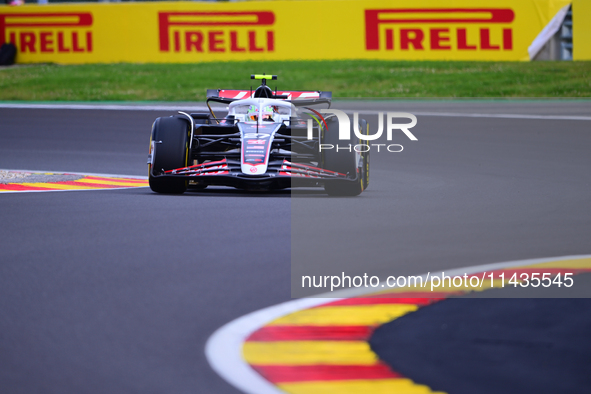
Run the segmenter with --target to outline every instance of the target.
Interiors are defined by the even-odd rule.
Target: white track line
[[[209,112],[208,108],[203,106],[183,106],[183,104],[173,105],[136,105],[132,104],[128,105],[108,104],[32,104],[0,103],[0,108],[31,109],[63,109],[86,110],[117,110],[140,111],[175,111],[182,109],[189,111],[202,112]],[[491,118],[521,119],[540,120],[574,120],[591,121],[591,116],[587,116],[569,115],[565,116],[559,115],[541,115],[519,114],[500,114],[440,112],[411,112],[415,115],[422,116],[445,117]],[[354,112],[376,115],[380,113],[384,113],[389,111],[360,110]],[[350,109],[345,113],[354,113]]]
[[[517,114],[497,114],[475,113],[465,113],[443,112],[413,112],[409,112],[418,116],[447,117],[457,117],[480,118],[494,118],[517,119],[542,120],[578,120],[589,121],[591,120],[591,116],[584,116],[570,115],[566,116],[558,115],[539,115]],[[388,112],[388,111],[361,110],[356,112],[365,114],[376,115]],[[353,111],[346,111],[344,112],[352,114]]]
[[[325,298],[306,298],[289,301],[250,313],[228,323],[214,332],[207,341],[205,348],[205,353],[208,361],[214,370],[228,382],[244,392],[250,394],[285,394],[284,392],[263,378],[246,363],[242,356],[242,345],[248,336],[271,321],[291,313],[340,299],[378,292],[377,288],[359,289],[348,289],[316,296]],[[444,272],[449,276],[469,274],[518,266],[531,265],[560,260],[591,258],[591,255],[576,255],[511,261],[456,269]],[[432,275],[442,275],[443,271]]]
[[[142,111],[176,111],[180,109],[184,109],[190,111],[205,111],[209,112],[208,108],[204,106],[197,106],[191,105],[183,106],[182,104],[174,105],[136,105],[132,104],[128,105],[106,104],[32,104],[0,103],[0,108],[29,109],[62,109],[85,110],[119,110]]]

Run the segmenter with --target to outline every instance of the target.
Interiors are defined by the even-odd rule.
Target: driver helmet
[[[253,121],[257,121],[258,119],[258,107],[253,105],[251,105],[248,110],[247,113],[247,119]]]
[[[265,106],[262,111],[262,119],[263,121],[272,122],[274,121],[274,116],[277,111],[276,110],[274,107],[275,106]]]

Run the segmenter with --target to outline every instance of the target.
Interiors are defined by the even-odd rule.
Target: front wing
[[[182,177],[207,184],[239,187],[244,188],[281,188],[318,186],[322,183],[338,180],[343,181],[357,181],[359,174],[345,174],[301,163],[295,163],[285,159],[281,160],[273,160],[269,163],[266,173],[258,175],[250,175],[242,172],[240,161],[236,160],[229,160],[225,158],[218,161],[213,161],[181,168],[164,171],[161,175],[152,174],[153,177]]]

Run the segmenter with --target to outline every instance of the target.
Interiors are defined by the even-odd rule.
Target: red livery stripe
[[[79,182],[73,181],[65,181],[61,182],[55,182],[45,183],[50,186],[53,185],[65,185],[74,186],[82,188],[121,188],[121,186],[104,184],[90,183],[87,184]]]
[[[17,191],[38,190],[48,190],[47,188],[43,187],[24,186],[19,184],[0,184],[0,191]]]
[[[142,185],[146,184],[147,180],[143,179],[123,178],[110,178],[91,176],[87,176],[82,179],[96,180],[101,181],[114,182],[135,183],[142,184]]]
[[[370,326],[265,326],[250,335],[246,341],[299,341],[322,340],[344,340],[348,341],[367,340],[373,332],[374,328]]]
[[[378,379],[387,379],[400,378],[403,376],[394,372],[385,364],[381,363],[373,365],[316,365],[294,366],[268,365],[250,365],[266,379],[273,383],[313,381],[355,380]]]

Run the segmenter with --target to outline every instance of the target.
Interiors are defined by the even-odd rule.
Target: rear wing
[[[322,91],[288,91],[283,90],[279,91],[272,91],[272,99],[290,101],[295,105],[303,104],[308,105],[322,103],[327,103],[330,105],[332,98],[332,92]],[[254,90],[240,90],[218,89],[207,89],[207,97],[208,101],[213,101],[225,103],[229,103],[238,100],[250,98],[254,98]]]

